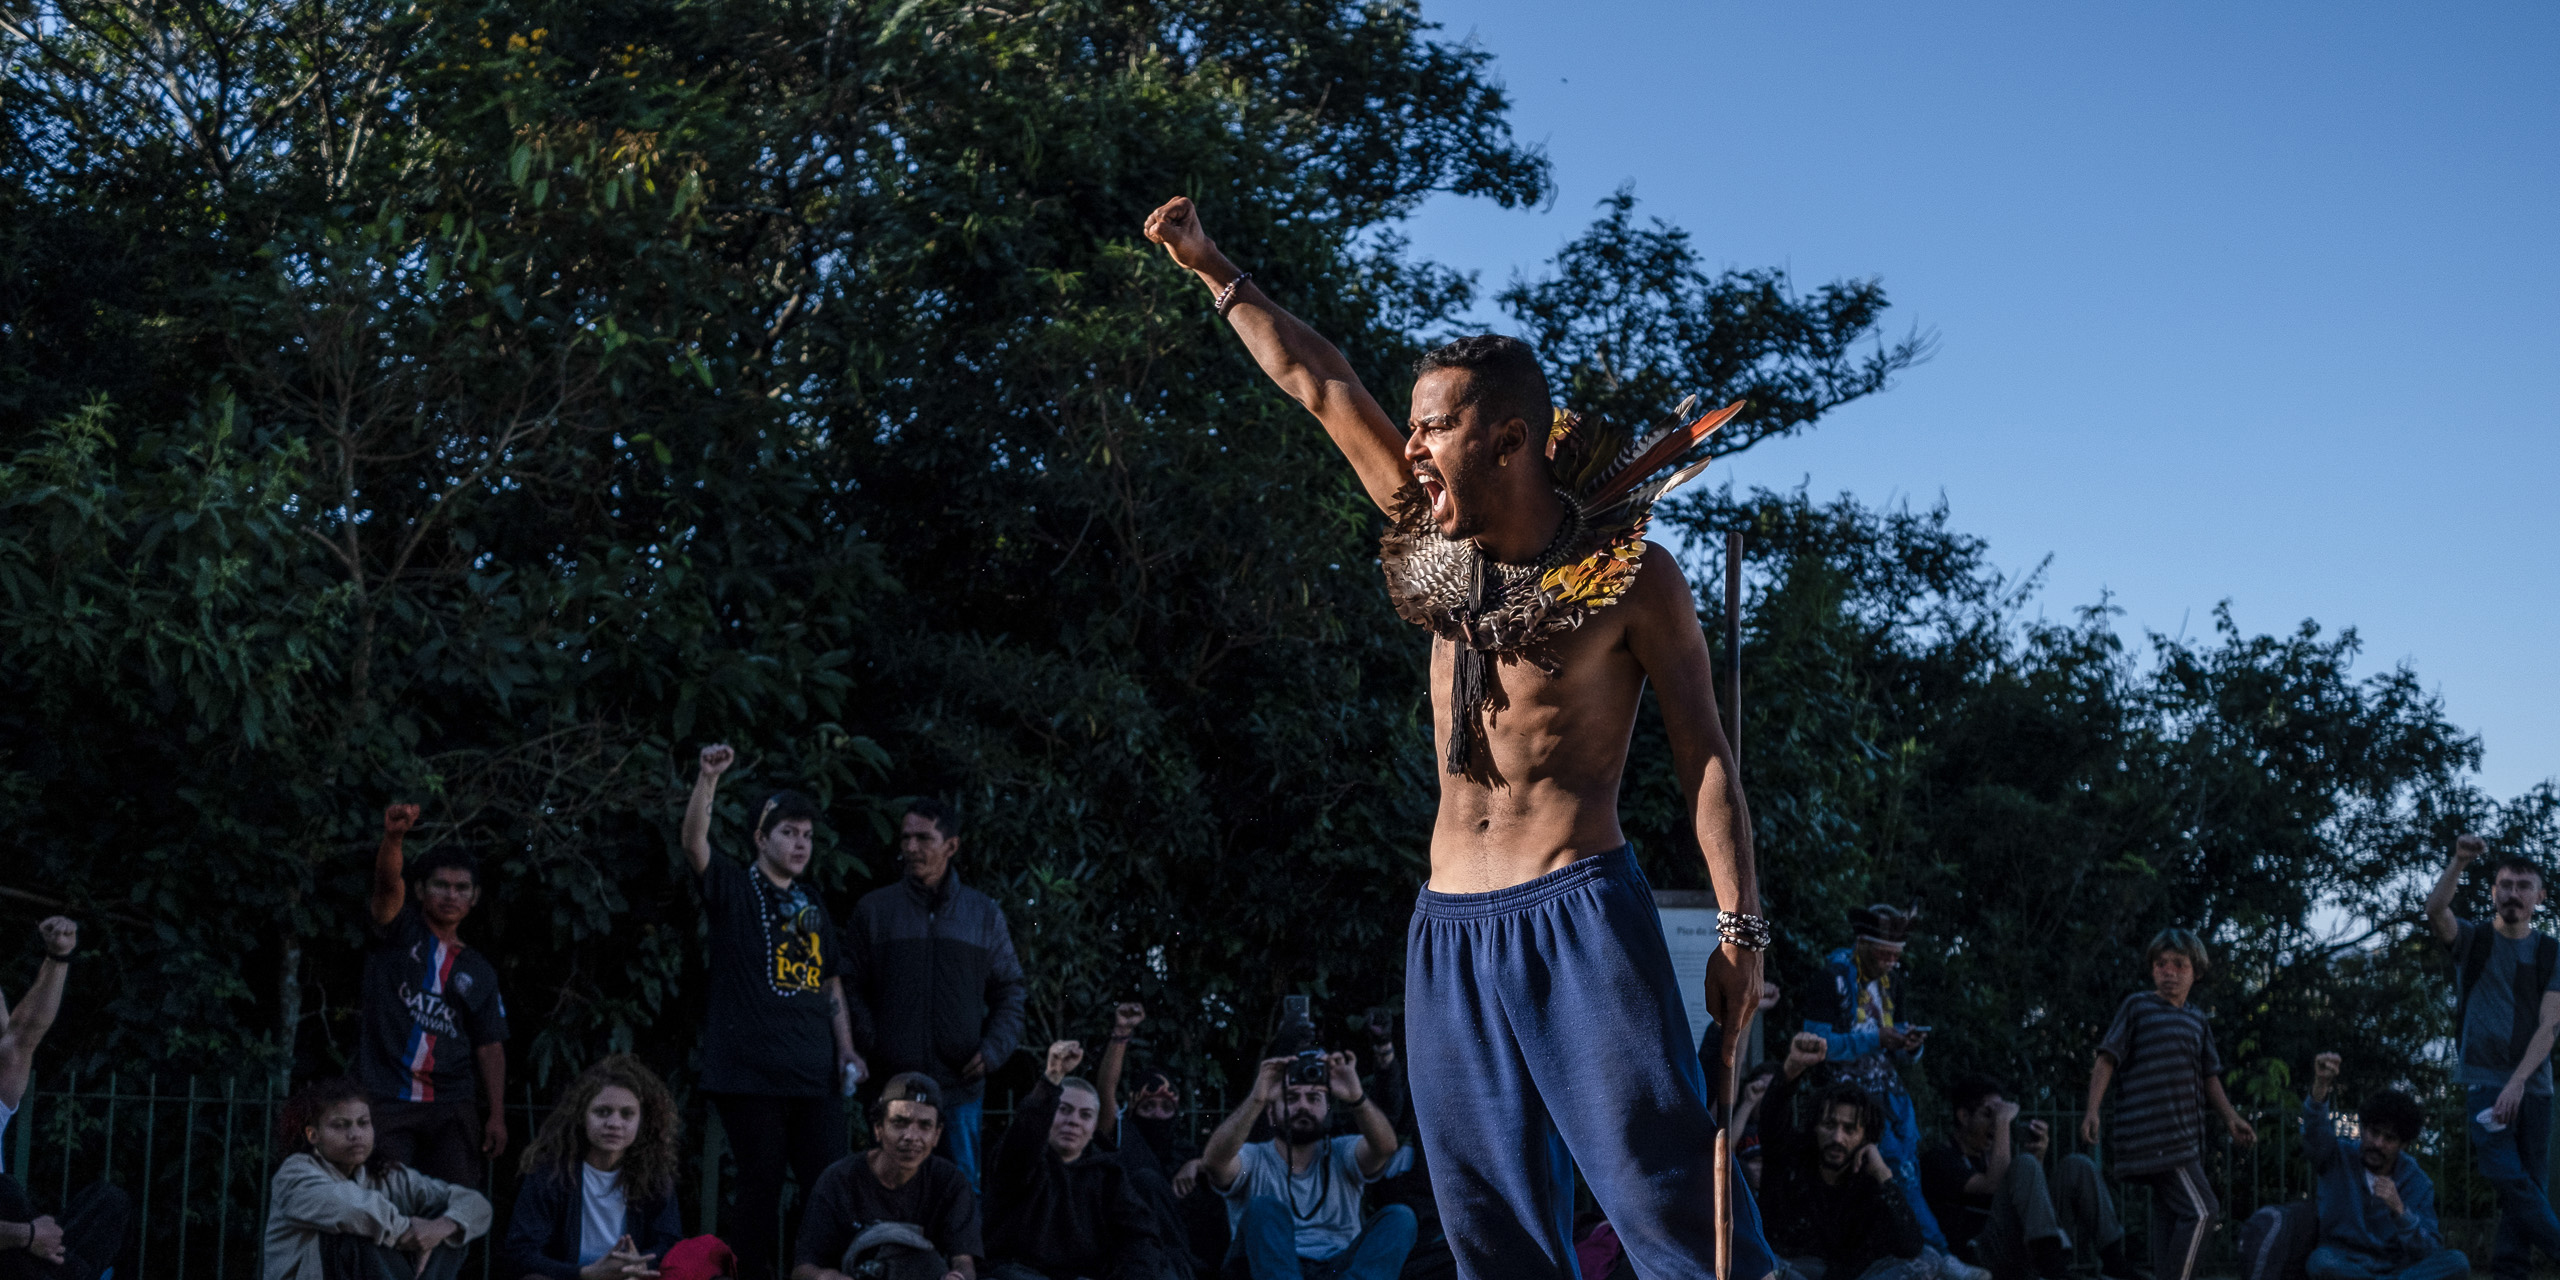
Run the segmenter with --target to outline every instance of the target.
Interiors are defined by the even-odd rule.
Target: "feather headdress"
[[[1654,504],[1707,468],[1710,458],[1665,471],[1747,407],[1741,400],[1684,424],[1693,396],[1663,426],[1640,437],[1624,426],[1591,423],[1558,407],[1546,444],[1550,473],[1566,515],[1546,550],[1530,565],[1494,563],[1471,540],[1442,537],[1419,486],[1409,482],[1399,496],[1382,548],[1382,566],[1392,603],[1401,617],[1455,643],[1451,729],[1443,760],[1449,773],[1464,773],[1476,737],[1486,693],[1489,655],[1518,654],[1550,673],[1557,669],[1542,643],[1577,628],[1593,611],[1616,603],[1633,583],[1643,560],[1645,530]]]

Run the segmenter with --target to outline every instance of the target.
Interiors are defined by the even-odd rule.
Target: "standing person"
[[[1848,911],[1854,942],[1826,958],[1832,1002],[1826,1021],[1807,1020],[1806,1030],[1824,1037],[1836,1078],[1858,1085],[1877,1101],[1885,1116],[1886,1130],[1876,1138],[1879,1152],[1894,1167],[1896,1184],[1909,1199],[1925,1240],[1934,1248],[1947,1249],[1947,1240],[1923,1195],[1919,1171],[1920,1133],[1915,1103],[1902,1082],[1900,1067],[1917,1061],[1925,1050],[1926,1027],[1912,1025],[1903,1006],[1899,967],[1915,913],[1879,904]]]
[[[2015,1124],[2020,1105],[2003,1097],[1999,1085],[1978,1076],[1958,1080],[1948,1092],[1954,1121],[1948,1139],[1922,1156],[1921,1177],[1932,1210],[1956,1248],[1998,1280],[2056,1280],[2067,1273],[2073,1243],[2088,1242],[2098,1249],[2101,1275],[2109,1280],[2133,1280],[2115,1207],[2095,1162],[2080,1153],[2060,1158],[2048,1174],[2044,1160],[2050,1145],[2049,1129],[2041,1119],[2021,1128]]]
[[[2194,984],[2210,964],[2206,947],[2194,932],[2172,927],[2153,937],[2144,954],[2154,990],[2132,994],[2122,1003],[2096,1053],[2082,1126],[2083,1141],[2095,1147],[2100,1136],[2100,1106],[2113,1078],[2123,1076],[2113,1139],[2117,1172],[2152,1188],[2149,1239],[2151,1266],[2158,1280],[2193,1280],[2219,1205],[2206,1180],[2204,1109],[2209,1102],[2236,1143],[2254,1143],[2255,1132],[2230,1104],[2220,1078],[2223,1069],[2205,1014],[2188,1007]]]
[[[508,1030],[496,969],[487,954],[461,941],[458,928],[476,904],[479,888],[477,859],[459,848],[437,848],[404,867],[403,840],[419,818],[416,804],[396,804],[386,808],[368,905],[371,942],[361,980],[361,1040],[355,1071],[371,1102],[373,1137],[383,1158],[457,1185],[480,1186],[484,1159],[501,1156],[510,1140],[503,1112]]]
[[[1681,995],[1647,886],[1615,808],[1640,698],[1649,683],[1659,699],[1673,766],[1728,932],[1707,972],[1709,1014],[1738,1030],[1751,1014],[1766,941],[1742,792],[1719,724],[1696,602],[1674,558],[1642,535],[1653,502],[1697,468],[1654,478],[1734,409],[1638,441],[1625,425],[1584,423],[1556,411],[1534,351],[1515,339],[1486,335],[1448,344],[1418,362],[1408,437],[1388,418],[1335,347],[1274,303],[1210,240],[1190,199],[1173,198],[1149,216],[1145,233],[1203,282],[1264,372],[1320,421],[1390,524],[1381,559],[1399,615],[1430,630],[1433,717],[1444,770],[1426,885],[1408,930],[1405,1017],[1409,1086],[1440,1212],[1462,1276],[1573,1275],[1573,1167],[1577,1165],[1641,1273],[1694,1275],[1716,1263],[1715,1124]],[[1734,1275],[1756,1279],[1774,1269],[1746,1191],[1732,1201]]]
[[[2456,969],[2460,1063],[2455,1081],[2466,1089],[2471,1144],[2481,1171],[2497,1190],[2501,1211],[2489,1268],[2499,1280],[2520,1280],[2528,1273],[2532,1249],[2560,1261],[2560,1222],[2545,1193],[2552,1117],[2552,1072],[2549,1059],[2560,1017],[2560,942],[2534,928],[2534,916],[2547,894],[2540,867],[2518,856],[2496,863],[2491,886],[2494,920],[2485,923],[2455,917],[2450,906],[2464,869],[2488,850],[2480,836],[2464,834],[2426,903],[2426,916],[2436,936],[2450,946]]]
[[[731,747],[716,744],[701,749],[696,780],[683,821],[681,842],[698,882],[710,926],[710,991],[702,1053],[702,1085],[716,1106],[739,1172],[730,1237],[744,1280],[767,1280],[773,1274],[781,1230],[780,1190],[786,1163],[805,1189],[846,1152],[845,1079],[863,1075],[840,982],[833,927],[820,896],[800,882],[810,860],[818,810],[809,798],[785,790],[764,800],[753,827],[755,855],[752,869],[712,855],[709,839],[712,800],[720,778],[736,760]]]
[[[1809,1129],[1796,1116],[1797,1093],[1804,1074],[1828,1056],[1823,1036],[1809,1032],[1796,1035],[1761,1104],[1760,1126],[1768,1238],[1788,1259],[1789,1280],[1932,1280],[1940,1274],[1944,1257],[1927,1246],[1906,1194],[1892,1185],[1898,1177],[1876,1143],[1886,1123],[1879,1102],[1860,1085],[1843,1079],[1823,1087],[1811,1100]]]
[[[883,1073],[914,1072],[932,1076],[943,1093],[942,1155],[956,1163],[975,1191],[980,1186],[979,1155],[985,1076],[1012,1055],[1022,1033],[1026,986],[1003,912],[989,896],[963,884],[954,863],[960,851],[960,819],[954,810],[928,797],[913,801],[902,819],[899,849],[902,881],[863,896],[848,926],[848,950],[865,1051]]]
[[[0,1280],[87,1280],[113,1264],[123,1244],[131,1203],[123,1191],[103,1183],[93,1184],[70,1197],[62,1217],[38,1213],[30,1193],[0,1166]],[[24,1099],[37,1049],[58,1017],[78,945],[78,926],[72,919],[58,916],[42,920],[36,929],[45,949],[35,980],[13,1010],[0,995],[0,1139],[5,1139],[7,1125]]]
[[[2424,1130],[2424,1112],[2412,1097],[2389,1089],[2369,1096],[2360,1111],[2355,1159],[2346,1159],[2326,1103],[2342,1066],[2338,1054],[2318,1054],[2304,1112],[2304,1147],[2316,1184],[2315,1194],[2320,1224],[2319,1242],[2305,1263],[2310,1280],[2457,1280],[2470,1272],[2466,1255],[2445,1246],[2440,1230],[2431,1180],[2404,1151]]]
[[[1381,1110],[1362,1093],[1353,1053],[1337,1052],[1324,1058],[1322,1080],[1310,1080],[1292,1073],[1298,1056],[1265,1059],[1245,1100],[1212,1134],[1202,1159],[1203,1177],[1228,1202],[1233,1239],[1224,1273],[1235,1280],[1394,1280],[1416,1240],[1417,1218],[1409,1207],[1391,1204],[1363,1222],[1362,1189],[1381,1175],[1400,1144]],[[1332,1106],[1338,1100],[1357,1119],[1359,1133],[1327,1137]],[[1246,1142],[1258,1122],[1269,1119],[1278,1135],[1262,1144]]]
[[[683,1120],[660,1077],[633,1056],[618,1053],[589,1068],[567,1088],[524,1153],[523,1174],[498,1262],[504,1280],[650,1280],[682,1234],[676,1191]]]
[[[487,1233],[493,1215],[489,1201],[475,1190],[445,1182],[390,1159],[377,1146],[365,1089],[349,1079],[312,1084],[287,1102],[279,1119],[279,1136],[288,1153],[271,1180],[264,1236],[263,1280],[458,1280],[467,1244]]]

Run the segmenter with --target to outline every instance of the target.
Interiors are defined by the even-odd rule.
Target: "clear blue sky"
[[[1632,181],[1644,212],[1688,227],[1713,266],[1787,266],[1806,285],[1842,276],[1880,276],[1895,303],[1893,323],[1937,330],[1940,353],[1882,396],[1843,411],[1807,437],[1764,445],[1718,469],[1740,482],[1924,506],[1939,500],[2013,572],[2052,556],[2042,610],[2058,617],[2111,591],[2126,632],[2206,633],[2219,600],[2251,631],[2286,631],[2305,618],[2360,631],[2368,673],[2406,660],[2486,746],[2484,785],[2504,797],[2560,771],[2560,390],[2560,4],[2449,5],[1528,3],[1523,0],[1425,0],[1425,14],[1495,54],[1520,137],[1549,150],[1560,192],[1550,209],[1522,212],[1440,197],[1408,227],[1418,253],[1479,274],[1486,291],[1538,266],[1594,216],[1594,202]]]

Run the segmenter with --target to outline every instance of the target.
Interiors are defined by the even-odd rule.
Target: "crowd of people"
[[[840,926],[804,879],[819,811],[789,791],[762,801],[745,863],[711,848],[709,812],[731,751],[706,747],[681,836],[710,930],[709,998],[700,1080],[736,1168],[719,1235],[686,1236],[676,1200],[683,1116],[667,1084],[635,1056],[609,1056],[566,1085],[526,1146],[504,1226],[479,1186],[511,1140],[501,1108],[508,1023],[495,965],[460,936],[481,889],[477,864],[459,850],[403,858],[415,807],[391,806],[375,861],[360,1043],[349,1074],[305,1085],[285,1107],[264,1235],[267,1280],[450,1280],[485,1236],[499,1275],[557,1280],[851,1280],[1284,1280],[1372,1280],[1449,1273],[1390,1018],[1380,1010],[1359,1050],[1327,1047],[1294,1009],[1240,1103],[1195,1146],[1180,1080],[1127,1066],[1147,1011],[1120,1004],[1098,1053],[1071,1039],[1047,1045],[1039,1079],[991,1146],[980,1148],[985,1080],[1014,1053],[1024,1022],[1024,979],[999,906],[961,881],[959,815],[919,799],[900,824],[900,882],[865,896]],[[2115,1178],[2149,1186],[2149,1236],[2137,1262],[2107,1179],[2089,1154],[2063,1155],[1996,1080],[1969,1077],[1935,1091],[1948,1110],[1933,1144],[1905,1079],[1931,1034],[1907,1010],[1898,971],[1914,915],[1879,905],[1850,912],[1854,943],[1827,958],[1825,989],[1778,1056],[1745,1079],[1728,1126],[1782,1280],[2057,1280],[2085,1251],[2109,1279],[2193,1280],[2220,1212],[2204,1166],[2209,1128],[2248,1144],[2257,1136],[2225,1096],[2211,1023],[2188,1002],[2210,956],[2193,932],[2163,931],[2142,957],[2150,986],[2127,996],[2094,1053],[2080,1137],[2094,1150],[2108,1094],[2116,1096],[2107,1151]],[[2520,858],[2493,867],[2491,920],[2455,919],[2451,895],[2485,845],[2464,837],[2427,905],[2429,924],[2451,949],[2460,999],[2458,1083],[2470,1092],[2471,1146],[2502,1207],[2491,1269],[2520,1280],[2535,1248],[2560,1259],[2560,1223],[2545,1193],[2553,1032],[2560,1027],[2560,944],[2532,926],[2545,894],[2540,870]],[[2387,1088],[2364,1099],[2348,1140],[2330,1107],[2342,1062],[2323,1053],[2313,1063],[2302,1128],[2317,1234],[2300,1266],[2311,1280],[2446,1280],[2471,1266],[2442,1236],[2431,1183],[2408,1153],[2427,1125],[2419,1103]],[[0,1275],[88,1280],[111,1268],[129,1231],[127,1197],[95,1185],[48,1214],[0,1168]],[[59,1012],[79,941],[73,921],[42,922],[43,963],[0,1033],[0,1128],[23,1100],[35,1050]],[[1604,1215],[1575,1224],[1580,1270],[1593,1280],[1633,1273]],[[859,1095],[869,1144],[852,1152],[846,1106]],[[787,1223],[785,1177],[802,1189]]]

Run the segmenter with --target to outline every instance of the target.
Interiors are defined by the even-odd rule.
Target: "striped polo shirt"
[[[2157,1172],[2203,1158],[2207,1081],[2223,1071],[2206,1016],[2193,1008],[2177,1006],[2154,992],[2140,992],[2125,999],[2097,1050],[2115,1059],[2118,1096],[2113,1140],[2117,1172],[2132,1175]]]

